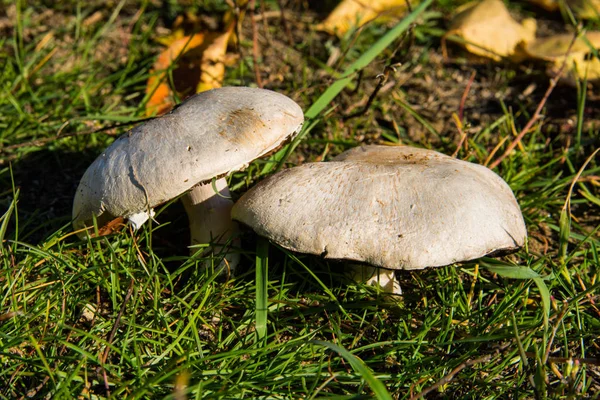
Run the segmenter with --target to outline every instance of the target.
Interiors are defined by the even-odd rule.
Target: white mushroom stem
[[[215,181],[215,185],[207,184],[195,187],[183,197],[182,201],[187,212],[190,224],[191,242],[192,246],[207,243],[240,245],[237,236],[239,229],[238,224],[231,220],[231,209],[233,205],[225,177]],[[236,267],[239,261],[239,253],[227,254],[221,267],[228,269],[232,272]],[[223,250],[223,246],[214,246],[203,251],[204,255],[210,252],[218,254]],[[192,253],[196,252],[198,248],[192,248]]]
[[[402,292],[399,282],[395,278],[394,270],[380,268],[364,265],[352,264],[348,266],[347,275],[354,281],[373,286],[378,286],[385,292],[400,295]]]

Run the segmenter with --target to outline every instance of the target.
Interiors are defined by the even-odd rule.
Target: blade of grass
[[[401,100],[398,96],[394,96],[395,101],[399,105],[404,109],[420,123],[433,135],[442,141],[443,138],[431,124],[419,115],[419,113],[414,110],[410,105]]]
[[[539,290],[542,301],[544,326],[547,330],[551,303],[550,300],[550,293],[548,288],[544,281],[545,278],[540,275],[529,267],[521,266],[516,266],[484,265],[485,268],[505,278],[518,279],[533,279]]]
[[[542,278],[533,278],[533,280],[537,286],[542,300],[544,329],[545,328],[547,331],[549,318],[551,303],[550,294],[549,290],[547,286]]]
[[[592,161],[596,155],[600,151],[599,147],[588,157],[575,176],[569,188],[565,202],[562,208],[559,220],[560,233],[559,252],[559,261],[561,265],[561,272],[570,283],[570,275],[566,268],[566,264],[568,241],[570,236],[571,220],[571,198],[575,185],[590,161]]]
[[[352,367],[368,384],[373,391],[377,399],[384,400],[392,400],[391,396],[384,384],[374,376],[372,372],[361,359],[354,355],[344,348],[335,344],[328,342],[316,340],[312,340],[311,343],[326,347],[336,352],[346,360],[349,362]]]
[[[584,80],[580,82],[579,79],[576,83],[577,93],[577,114],[576,137],[576,145],[579,149],[581,145],[581,140],[583,128],[585,106],[586,102],[587,88],[587,72]]]
[[[346,69],[341,78],[337,80],[330,86],[325,91],[309,108],[305,113],[305,119],[310,120],[315,119],[352,80],[357,72],[364,68],[369,64],[382,52],[410,27],[413,22],[426,10],[433,0],[425,0],[401,21],[390,30]],[[276,153],[275,158],[280,160],[280,164],[284,162],[289,153],[287,149],[290,145],[288,144]],[[263,168],[262,173],[265,174],[271,171],[275,167],[275,163],[269,163]],[[297,136],[298,141],[306,135],[307,129],[303,129]],[[311,126],[311,124],[306,124],[306,126]]]
[[[267,239],[259,236],[257,244],[256,261],[256,277],[255,281],[256,289],[256,317],[256,327],[257,339],[259,342],[266,338],[267,332],[268,300],[267,286],[268,280],[268,257],[269,243]]]
[[[395,40],[403,33],[404,33],[423,11],[425,11],[432,2],[432,0],[425,0],[408,15],[382,37],[368,50],[364,53],[343,72],[343,77],[332,84],[305,113],[306,119],[312,119],[318,116],[322,110],[326,108],[329,103],[350,83],[356,73],[360,70],[364,68],[370,63]]]
[[[533,271],[530,267],[520,266],[491,265],[487,264],[482,264],[484,267],[494,273],[506,278],[517,279],[543,279],[537,272]]]
[[[17,189],[16,194],[5,213],[0,218],[1,223],[0,226],[0,248],[4,247],[3,246],[5,235],[6,234],[11,217],[13,211],[15,207],[19,192]]]

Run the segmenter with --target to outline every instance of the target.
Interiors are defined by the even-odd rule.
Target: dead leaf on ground
[[[317,30],[322,30],[340,37],[353,27],[359,27],[371,21],[376,19],[380,21],[404,15],[407,9],[407,0],[343,0],[329,15],[325,21],[317,26]],[[414,5],[419,2],[414,0],[410,3]]]
[[[169,36],[164,37],[158,40],[169,47],[157,57],[147,84],[146,93],[151,95],[145,108],[147,116],[164,114],[176,104],[176,97],[185,98],[195,93],[220,87],[224,78],[225,64],[229,61],[226,56],[228,42],[234,30],[236,21],[228,19],[225,32],[210,32],[187,35],[183,33],[183,19],[177,19],[172,32]]]
[[[469,3],[462,7],[452,21],[447,35],[456,35],[465,40],[464,47],[471,53],[498,61],[505,57],[519,60],[521,56],[518,50],[518,45],[522,42],[526,43],[534,40],[536,28],[536,21],[530,18],[524,20],[521,24],[514,20],[501,0],[484,0],[484,1]]]
[[[586,39],[578,37],[568,53],[569,47],[573,39],[573,34],[562,34],[538,39],[530,43],[525,47],[525,51],[529,57],[545,61],[549,63],[548,73],[552,75],[556,74],[561,67],[565,59],[567,60],[564,82],[574,84],[577,79],[583,79],[587,76],[589,82],[600,81],[600,60],[594,56],[592,48],[600,48],[600,32],[588,32],[584,35]]]
[[[168,48],[159,55],[154,65],[147,83],[146,94],[152,94],[146,105],[146,109],[147,115],[160,115],[172,108],[174,101],[168,80],[168,70],[173,62],[179,58],[185,52],[200,47],[204,42],[204,34],[196,34],[191,36],[185,36],[172,42]],[[194,77],[185,76],[179,77],[182,79],[176,79],[176,75],[182,75],[177,73],[178,72],[174,67],[173,72],[173,83],[177,89],[177,82],[183,81],[183,86],[191,87],[184,81],[189,80]],[[195,84],[191,86],[195,88]]]
[[[600,18],[600,0],[563,0],[566,5],[575,13],[575,15],[583,19],[591,19]],[[560,9],[561,1],[559,0],[528,0],[529,2],[534,4],[549,11],[556,11]]]
[[[566,4],[570,5],[577,16],[583,19],[595,19],[600,18],[600,0],[568,0]]]
[[[531,3],[548,11],[555,11],[559,9],[559,1],[557,0],[528,0],[529,3]]]

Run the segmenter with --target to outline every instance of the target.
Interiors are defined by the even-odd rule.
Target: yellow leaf
[[[184,15],[178,15],[173,23],[170,34],[165,36],[159,37],[155,39],[157,42],[167,47],[177,40],[181,39],[186,36],[186,30],[189,32],[199,32],[202,26],[201,20],[197,16],[192,13],[187,13]]]
[[[237,34],[241,34],[242,29],[241,24],[244,18],[247,9],[246,4],[247,6],[249,0],[238,0],[235,2],[237,10],[233,8],[229,8],[225,13],[223,19],[223,25],[229,27],[233,23],[238,25],[238,30],[234,29],[232,33],[229,36],[229,46],[233,48],[238,46],[239,40]]]
[[[600,0],[567,0],[567,4],[571,7],[577,16],[583,19],[595,19],[600,18]]]
[[[536,22],[532,19],[525,19],[521,25],[514,20],[501,0],[486,0],[465,5],[452,21],[448,34],[454,34],[465,40],[464,47],[470,52],[477,55],[487,57],[498,61],[505,57],[517,56],[518,45],[523,42],[530,42],[535,38]]]
[[[548,11],[555,11],[559,9],[559,4],[558,0],[528,0],[529,2],[534,4]]]
[[[146,115],[159,115],[164,113],[175,105],[174,98],[169,80],[169,69],[171,68],[174,88],[180,98],[188,97],[194,93],[222,86],[225,68],[224,62],[228,39],[233,30],[235,24],[231,23],[225,32],[212,32],[204,34],[200,33],[174,40],[167,49],[159,55],[153,67],[152,74],[148,80],[146,92],[151,95],[146,107]],[[172,65],[174,61],[178,61],[176,65]]]
[[[205,48],[202,56],[200,81],[197,87],[197,92],[201,92],[222,86],[225,70],[225,56],[230,35],[231,35],[234,30],[234,24],[230,24],[229,29],[224,33],[208,37],[207,42],[211,44]]]
[[[600,60],[592,55],[592,50],[584,38],[577,38],[568,53],[569,46],[573,38],[573,34],[562,34],[538,39],[528,44],[525,48],[525,52],[532,58],[543,60],[549,63],[548,73],[554,75],[559,70],[566,58],[566,72],[564,80],[568,83],[573,84],[577,78],[582,79],[587,76],[588,81],[592,82],[600,80]],[[587,32],[584,36],[593,48],[600,48],[600,32]]]
[[[577,16],[583,19],[595,19],[600,18],[600,0],[564,0],[564,4],[570,8],[575,14]],[[532,3],[549,11],[556,11],[560,9],[561,4],[561,0],[528,0]]]
[[[167,71],[171,66],[172,63],[186,52],[199,47],[204,43],[204,35],[200,34],[196,34],[191,36],[185,36],[172,42],[168,48],[159,55],[154,65],[147,83],[146,93],[151,95],[146,106],[146,111],[147,115],[159,115],[169,110],[174,104],[170,87],[167,81],[168,77]],[[178,72],[180,76],[182,71],[174,67],[173,72],[174,82],[178,81],[174,78]],[[178,83],[175,83],[176,88]]]
[[[325,21],[317,26],[318,31],[319,29],[338,36],[342,36],[351,28],[355,26],[359,27],[375,19],[399,17],[406,12],[407,6],[406,0],[343,0],[330,14]],[[412,0],[410,4],[415,5],[419,1]]]

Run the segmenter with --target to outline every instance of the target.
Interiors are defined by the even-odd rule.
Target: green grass
[[[72,234],[70,208],[77,181],[94,158],[128,127],[118,126],[143,118],[146,79],[159,46],[152,40],[158,28],[186,10],[143,2],[134,4],[120,3],[110,9],[98,4],[50,11],[20,5],[12,8],[16,22],[0,40],[1,80],[0,115],[0,397],[103,398],[389,398],[407,399],[433,387],[427,398],[597,398],[600,391],[600,217],[600,163],[592,154],[600,145],[595,98],[583,87],[558,87],[546,106],[545,118],[495,171],[511,185],[523,210],[530,236],[527,248],[501,259],[486,258],[443,268],[397,273],[405,294],[396,299],[342,278],[343,265],[265,245],[249,231],[243,237],[241,273],[228,281],[202,268],[206,260],[188,256],[185,216],[176,201],[156,211],[158,224],[84,240]],[[270,56],[263,41],[264,73],[281,73],[285,80],[273,79],[269,87],[287,94],[314,111],[301,141],[267,160],[260,160],[230,178],[235,198],[275,169],[335,155],[360,143],[402,142],[452,153],[458,140],[455,130],[436,124],[447,114],[426,108],[426,101],[449,82],[458,87],[452,97],[441,98],[441,105],[458,103],[466,82],[455,82],[455,76],[467,77],[475,67],[478,73],[465,114],[469,148],[458,157],[482,164],[503,138],[497,157],[531,116],[549,80],[534,66],[470,64],[456,47],[453,61],[439,65],[439,30],[444,28],[443,11],[431,6],[414,30],[414,44],[395,52],[404,35],[377,47],[387,31],[375,25],[339,41],[307,29],[297,36],[294,48]],[[380,93],[367,114],[342,122],[344,109],[369,97],[374,78],[395,57],[404,63],[393,89]],[[250,38],[244,37],[240,61],[227,71],[226,84],[253,84]],[[505,94],[481,114],[477,107],[487,101],[479,87]],[[336,46],[346,57],[331,69],[325,63]],[[285,37],[277,20],[269,20],[272,42]],[[221,13],[226,7],[216,0],[195,12]],[[352,66],[364,67],[365,56],[372,60],[358,86]],[[518,96],[531,81],[538,85],[531,96]],[[350,75],[349,88],[332,80]],[[104,16],[96,23],[87,20],[97,10]]]

